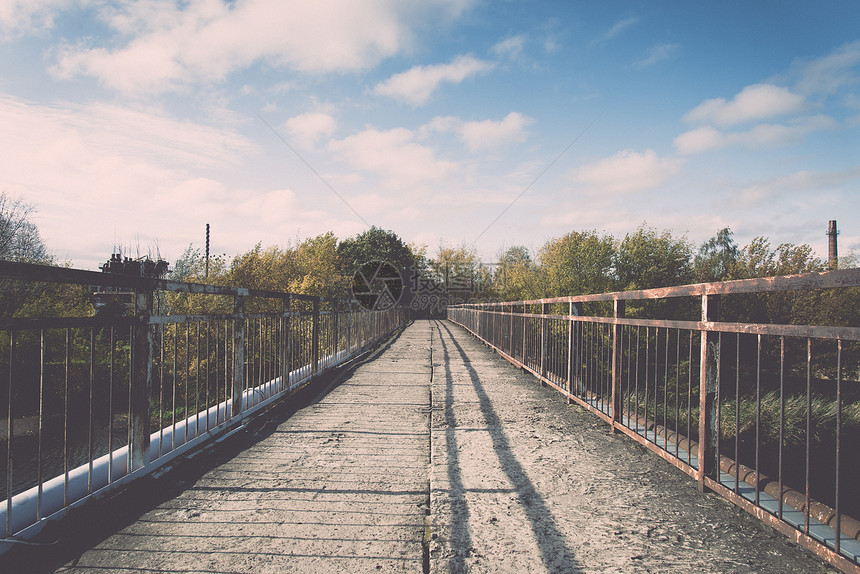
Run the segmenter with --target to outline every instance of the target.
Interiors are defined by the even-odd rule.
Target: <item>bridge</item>
[[[148,280],[108,279],[65,272],[56,282],[128,281],[138,304],[137,318],[7,319],[4,369],[25,371],[28,337],[41,349],[35,431],[18,431],[32,420],[15,376],[7,380],[6,501],[3,506],[7,552],[0,557],[14,571],[282,572],[287,571],[531,572],[648,571],[823,572],[834,566],[846,572],[859,571],[855,522],[844,509],[856,502],[848,462],[857,452],[840,418],[856,374],[846,368],[859,338],[857,328],[720,323],[713,311],[721,296],[767,290],[831,289],[859,284],[854,271],[546,300],[475,305],[449,309],[449,320],[410,320],[400,311],[364,313],[318,299]],[[808,415],[800,484],[786,427],[796,423],[781,393],[775,457],[768,449],[763,382],[774,338],[783,382],[792,379],[794,346],[801,340],[806,360],[808,396],[833,400],[837,415],[833,481],[812,468],[824,446],[814,443]],[[158,315],[154,290],[231,299],[223,313]],[[631,302],[660,299],[700,299],[701,319],[640,319]],[[745,444],[741,430],[749,336],[753,339],[754,444]],[[72,383],[78,338],[90,357],[82,369],[91,383],[78,390]],[[83,453],[72,453],[75,411],[88,413]],[[52,378],[68,391],[59,406],[65,424],[57,424],[49,398]],[[13,278],[52,271],[7,266],[0,271]],[[99,382],[108,381],[113,400],[99,400]],[[818,371],[833,360],[837,366],[832,382]],[[88,396],[84,404],[72,397],[77,390]],[[52,430],[54,423],[65,429],[60,440]],[[37,462],[27,471],[27,455]]]

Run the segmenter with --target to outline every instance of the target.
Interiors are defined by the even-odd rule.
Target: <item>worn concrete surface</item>
[[[22,549],[2,572],[50,571],[84,573],[196,572],[217,573],[307,572],[825,572],[831,570],[821,561],[715,495],[701,494],[691,479],[622,435],[612,435],[605,425],[504,361],[459,327],[446,322],[422,321],[412,324],[373,360],[365,363],[291,413],[276,413],[269,423],[153,482],[148,488],[100,506],[72,522],[78,532],[66,533],[57,549]]]

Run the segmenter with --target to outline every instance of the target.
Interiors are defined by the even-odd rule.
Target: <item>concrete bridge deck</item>
[[[49,571],[83,573],[160,572],[249,573],[320,572],[832,572],[822,561],[715,495],[702,494],[687,476],[621,435],[612,435],[605,425],[501,359],[460,328],[445,321],[417,321],[406,328],[382,350],[290,411],[276,411],[264,426],[234,436],[212,454],[202,455],[131,493],[73,520],[74,531],[53,547],[21,549],[3,572]]]

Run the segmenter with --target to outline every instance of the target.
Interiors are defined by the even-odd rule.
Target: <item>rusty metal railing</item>
[[[0,261],[0,301],[27,317],[0,319],[0,496],[0,553],[38,532],[46,519],[61,517],[71,508],[161,467],[174,458],[235,429],[260,410],[303,387],[312,377],[347,362],[407,322],[406,310],[399,308],[376,311],[357,310],[348,302],[287,293],[168,281]],[[95,289],[107,309],[91,317],[83,312]],[[67,317],[48,316],[59,313],[78,315]]]
[[[610,424],[615,431],[628,435],[698,481],[700,489],[717,492],[846,572],[860,572],[860,520],[860,473],[860,328],[720,321],[719,308],[755,315],[755,305],[807,305],[824,304],[808,294],[853,290],[853,305],[859,304],[860,268],[799,275],[525,301],[473,304],[448,307],[448,317],[494,348],[499,354]],[[768,303],[767,297],[784,299]]]

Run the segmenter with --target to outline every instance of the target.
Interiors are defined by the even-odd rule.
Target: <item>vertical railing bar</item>
[[[40,355],[39,378],[39,397],[37,431],[37,487],[36,510],[36,519],[41,521],[42,515],[41,510],[42,506],[43,486],[44,477],[43,474],[42,447],[43,439],[44,405],[45,367],[46,351],[45,330],[40,328]]]
[[[658,441],[657,427],[659,423],[659,364],[660,352],[659,348],[660,332],[660,327],[654,327],[654,372],[653,387],[654,393],[653,397],[654,401],[654,412],[653,423],[654,427],[653,434],[653,440],[654,444],[659,446]]]
[[[680,356],[681,348],[680,344],[681,340],[681,329],[676,329],[675,370],[675,423],[674,427],[675,435],[675,456],[680,459],[680,440],[679,436],[680,426]]]
[[[233,354],[231,357],[230,338],[230,327],[231,321],[225,318],[224,325],[224,361],[223,365],[224,379],[224,422],[228,422],[228,417],[227,404],[231,395],[231,391],[230,387],[233,379],[230,366],[231,358],[235,356],[235,348],[232,349]],[[232,418],[232,410],[230,415]]]
[[[639,353],[641,346],[641,326],[637,325],[636,328],[636,368],[634,382],[635,380],[635,400],[634,398],[635,410],[636,432],[639,433],[639,414],[640,410],[639,387],[639,375],[640,371],[639,364],[640,359],[639,357]]]
[[[570,402],[570,397],[573,393],[572,382],[573,348],[574,320],[567,320],[568,332],[567,368],[567,380],[568,402]],[[571,301],[569,304],[568,315],[573,317],[574,305]]]
[[[165,342],[165,332],[166,326],[162,324],[158,327],[159,337],[159,378],[158,383],[159,387],[158,410],[159,429],[158,458],[163,455],[163,448],[164,438],[163,434],[164,424],[163,418],[164,410],[164,364]]]
[[[286,381],[286,388],[291,390],[291,385],[290,378],[293,362],[291,343],[293,339],[291,332],[291,326],[292,322],[291,318],[292,302],[292,297],[286,297],[284,305],[285,337],[284,346],[286,351],[285,354],[284,377]]]
[[[6,465],[6,511],[5,538],[11,537],[12,501],[13,465],[13,432],[14,428],[13,419],[13,388],[15,361],[16,331],[10,329],[9,346],[8,399],[7,410],[7,434]]]
[[[692,424],[692,397],[693,363],[693,354],[694,332],[691,328],[689,332],[688,365],[687,398],[687,423],[686,436],[688,437],[687,460],[688,465],[692,467],[692,450],[689,439],[691,438]]]
[[[632,330],[632,326],[628,325],[626,327],[628,344],[627,345],[627,379],[625,396],[626,396],[626,411],[628,419],[626,425],[630,429],[630,418],[632,394],[631,389],[631,363],[633,355],[632,344],[633,346]]]
[[[735,463],[734,467],[735,473],[735,484],[734,491],[739,494],[740,479],[739,481],[740,471],[739,442],[740,442],[740,404],[741,400],[740,395],[740,345],[741,333],[736,333],[736,361],[735,408],[735,440],[734,457]]]
[[[108,436],[107,483],[112,482],[113,452],[113,438],[114,414],[113,410],[114,390],[114,386],[115,382],[114,378],[115,340],[115,333],[114,326],[111,324],[109,338],[110,349],[109,356],[109,370],[108,383],[109,387],[108,394]]]
[[[200,408],[199,404],[200,398],[200,370],[201,366],[200,353],[200,345],[201,341],[200,328],[200,322],[195,320],[195,388],[194,405],[195,411],[195,423],[194,436],[196,437],[200,435],[199,417],[200,417]]]
[[[785,336],[780,336],[780,375],[779,384],[780,396],[779,419],[778,467],[777,474],[778,474],[779,498],[777,505],[778,509],[778,518],[783,519],[783,493],[784,489],[783,480],[784,446],[785,408]]]
[[[644,434],[647,442],[648,438],[648,424],[649,416],[648,412],[649,400],[649,385],[650,349],[650,336],[651,328],[646,326],[645,349],[644,387],[644,421],[645,425]]]
[[[805,504],[804,519],[804,531],[808,536],[810,529],[810,506],[809,502],[811,495],[810,473],[811,465],[811,420],[812,402],[811,398],[812,348],[812,339],[810,336],[807,340],[807,365],[806,388],[806,449],[805,456],[805,492],[807,504]]]
[[[721,358],[723,332],[717,333],[717,345],[715,361],[716,372],[715,375],[716,384],[714,390],[715,413],[714,432],[714,455],[715,457],[714,466],[715,477],[719,483],[720,464],[719,464],[721,449],[722,409],[722,396],[721,392],[722,382],[722,356]]]
[[[761,407],[761,349],[762,341],[761,334],[757,334],[757,339],[756,383],[756,415],[755,448],[756,485],[755,494],[755,502],[756,506],[760,506],[760,490],[758,486],[760,483],[760,433]]]
[[[211,346],[211,322],[206,320],[206,351],[205,402],[207,415],[205,418],[205,428],[208,433],[210,429],[210,425],[209,408],[211,407],[210,390],[211,385],[210,376],[210,372],[212,363]]]
[[[188,443],[188,421],[189,417],[188,408],[188,399],[190,383],[190,323],[185,323],[185,359],[184,378],[183,376],[185,390],[184,395],[184,406],[183,419],[186,421],[184,425],[184,442]]]
[[[177,422],[176,418],[177,402],[177,375],[178,365],[177,361],[178,351],[178,342],[179,338],[178,334],[179,324],[175,323],[173,326],[173,334],[172,341],[173,345],[172,362],[172,374],[171,379],[172,383],[171,396],[171,425],[172,429],[171,436],[171,450],[176,449],[176,426]]]
[[[841,524],[842,520],[840,484],[841,464],[842,422],[842,363],[843,343],[841,338],[837,340],[837,367],[836,390],[836,440],[835,483],[835,512],[836,516],[835,551],[838,555],[841,551]]]
[[[130,325],[128,331],[129,348],[128,357],[128,381],[127,424],[127,446],[126,469],[126,474],[130,474],[133,468],[133,426],[132,422],[134,413],[133,408],[133,399],[134,395],[133,390],[135,366],[136,362],[135,339],[135,331],[134,327]]]
[[[669,343],[670,331],[668,327],[665,330],[665,344],[664,367],[663,407],[664,421],[663,419],[664,434],[663,432],[664,443],[663,448],[668,452],[668,404],[669,364]]]
[[[89,382],[89,410],[88,433],[88,474],[87,478],[88,486],[87,494],[92,494],[93,490],[94,432],[95,399],[94,392],[95,368],[95,329],[91,326],[90,333]]]
[[[63,505],[65,508],[69,503],[68,497],[69,479],[69,434],[68,430],[69,426],[69,391],[70,375],[71,353],[70,347],[71,343],[71,328],[67,327],[65,331],[64,370],[64,418],[63,441],[63,466],[64,470]]]

